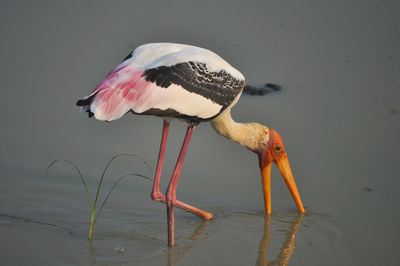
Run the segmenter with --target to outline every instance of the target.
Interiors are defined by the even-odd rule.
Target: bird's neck
[[[252,151],[258,152],[260,148],[260,143],[265,142],[265,138],[268,137],[268,129],[266,126],[256,123],[238,123],[233,120],[230,112],[230,108],[227,108],[224,112],[212,120],[210,122],[215,131],[219,134],[238,143]]]

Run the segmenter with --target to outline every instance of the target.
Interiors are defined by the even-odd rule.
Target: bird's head
[[[271,214],[271,193],[270,186],[271,164],[274,163],[276,164],[288,187],[293,198],[300,212],[305,212],[304,208],[302,204],[298,190],[294,180],[293,176],[282,139],[280,135],[276,131],[272,129],[265,130],[265,135],[259,143],[259,146],[256,152],[258,155],[262,181],[263,192],[264,196],[265,210],[267,214]]]

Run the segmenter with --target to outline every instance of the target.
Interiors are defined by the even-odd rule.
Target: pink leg
[[[165,151],[166,144],[169,130],[169,127],[170,123],[166,120],[164,120],[163,127],[161,142],[157,165],[155,178],[154,180],[152,192],[151,197],[153,200],[161,202],[165,202],[165,197],[160,191],[159,187],[160,179],[162,168]]]
[[[160,177],[161,175],[163,162],[168,134],[169,128],[169,121],[164,120],[162,136],[160,147],[159,155],[157,165],[155,178],[154,180],[151,198],[156,201],[166,203],[166,198],[161,192],[159,188]],[[172,204],[177,207],[185,210],[201,217],[208,220],[214,218],[213,214],[209,213],[187,204],[177,200]]]
[[[193,126],[188,126],[186,134],[179,156],[171,179],[166,193],[167,212],[168,224],[168,245],[173,247],[174,243],[174,211],[173,206],[176,202],[176,194],[177,186],[179,179],[179,177],[183,163],[189,144],[192,134],[194,129]]]

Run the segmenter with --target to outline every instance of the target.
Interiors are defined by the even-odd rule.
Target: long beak
[[[286,156],[275,163],[277,166],[284,179],[293,198],[300,212],[304,213],[305,211],[304,207],[303,207],[299,193],[293,177],[289,162]],[[267,163],[265,166],[260,167],[261,173],[262,186],[264,199],[265,210],[266,214],[271,214],[271,191],[270,187],[271,181],[270,182],[271,172],[271,163]]]
[[[287,185],[290,192],[300,212],[304,213],[305,211],[304,207],[303,207],[299,193],[295,182],[293,176],[290,166],[289,162],[286,156],[276,162],[276,164]]]
[[[261,173],[261,177],[262,185],[264,200],[265,210],[266,214],[270,214],[271,212],[271,188],[270,190],[271,184],[271,178],[270,180],[271,172],[271,163],[270,163],[263,167],[260,167]]]

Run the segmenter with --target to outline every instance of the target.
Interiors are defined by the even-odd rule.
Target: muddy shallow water
[[[392,1],[317,1],[209,2],[160,1],[156,4],[145,1],[87,2],[39,1],[3,1],[0,5],[1,89],[0,106],[2,115],[0,162],[0,265],[94,265],[264,265],[268,264],[313,265],[398,265],[399,206],[400,108],[400,38],[397,31],[399,3]],[[93,241],[88,240],[90,209],[83,187],[74,169],[68,164],[59,163],[51,169],[49,177],[44,177],[45,169],[52,160],[62,158],[74,161],[85,176],[93,199],[104,164],[115,154],[128,153],[140,156],[151,165],[151,171],[139,160],[120,158],[111,166],[105,180],[102,198],[119,176],[135,172],[151,176],[155,167],[163,120],[157,118],[129,115],[115,122],[107,123],[89,119],[74,106],[76,100],[91,91],[102,78],[134,48],[143,43],[160,41],[187,43],[208,48],[218,53],[244,74],[249,85],[260,85],[269,82],[281,85],[283,90],[262,96],[243,96],[232,111],[234,119],[241,122],[255,121],[276,129],[283,137],[296,182],[307,212],[304,216],[299,214],[276,168],[272,172],[272,216],[265,216],[256,155],[216,134],[209,124],[201,124],[194,133],[183,168],[178,189],[178,199],[216,214],[215,220],[205,221],[182,211],[176,211],[176,247],[167,249],[166,207],[150,199],[151,183],[140,178],[127,178],[118,185],[95,225]],[[161,184],[167,186],[185,131],[184,125],[175,120],[171,125]]]

